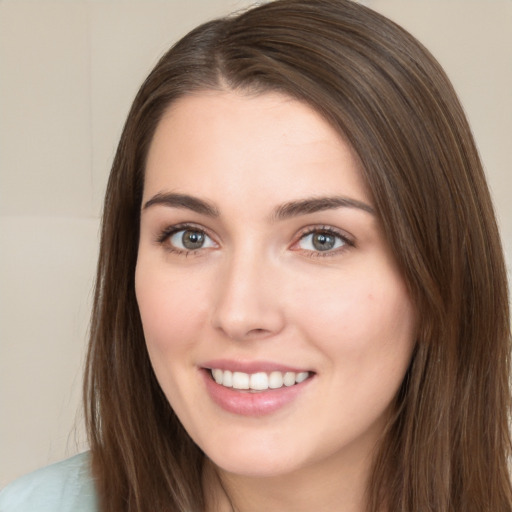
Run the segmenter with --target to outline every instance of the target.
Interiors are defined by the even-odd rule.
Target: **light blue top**
[[[0,512],[98,512],[96,494],[92,477],[90,471],[90,455],[86,452],[28,474],[16,480],[3,489],[0,493]]]

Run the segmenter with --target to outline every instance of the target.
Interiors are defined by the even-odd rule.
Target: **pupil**
[[[200,232],[194,231],[186,231],[183,233],[182,240],[183,246],[188,249],[194,249],[201,248],[204,242],[204,234]]]
[[[335,237],[329,234],[325,233],[316,233],[313,237],[313,244],[315,248],[320,251],[325,251],[333,248],[335,244]]]

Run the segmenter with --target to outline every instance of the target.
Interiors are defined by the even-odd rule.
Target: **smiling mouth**
[[[214,368],[208,370],[213,380],[218,384],[224,387],[242,391],[257,392],[284,388],[289,387],[302,383],[314,374],[308,371],[300,372],[293,372],[289,371],[285,372],[276,371],[268,372],[247,373]]]

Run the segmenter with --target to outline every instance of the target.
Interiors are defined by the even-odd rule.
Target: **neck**
[[[296,471],[283,475],[269,476],[258,476],[236,475],[222,470],[209,461],[207,462],[204,475],[207,492],[207,512],[259,512],[263,510],[285,512],[335,511],[342,512],[363,512],[365,508],[366,487],[370,465],[370,461],[348,460],[342,466],[336,456],[331,460],[323,460],[321,465],[313,464]]]

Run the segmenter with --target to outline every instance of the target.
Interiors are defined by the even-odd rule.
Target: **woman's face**
[[[136,272],[136,292],[150,359],[163,392],[191,437],[219,468],[231,473],[258,476],[278,476],[310,467],[335,469],[341,465],[365,465],[381,434],[391,404],[409,364],[415,336],[415,312],[361,176],[358,161],[349,145],[308,105],[278,94],[250,96],[235,92],[203,92],[176,101],[160,122],[149,150],[143,195],[140,242]]]

